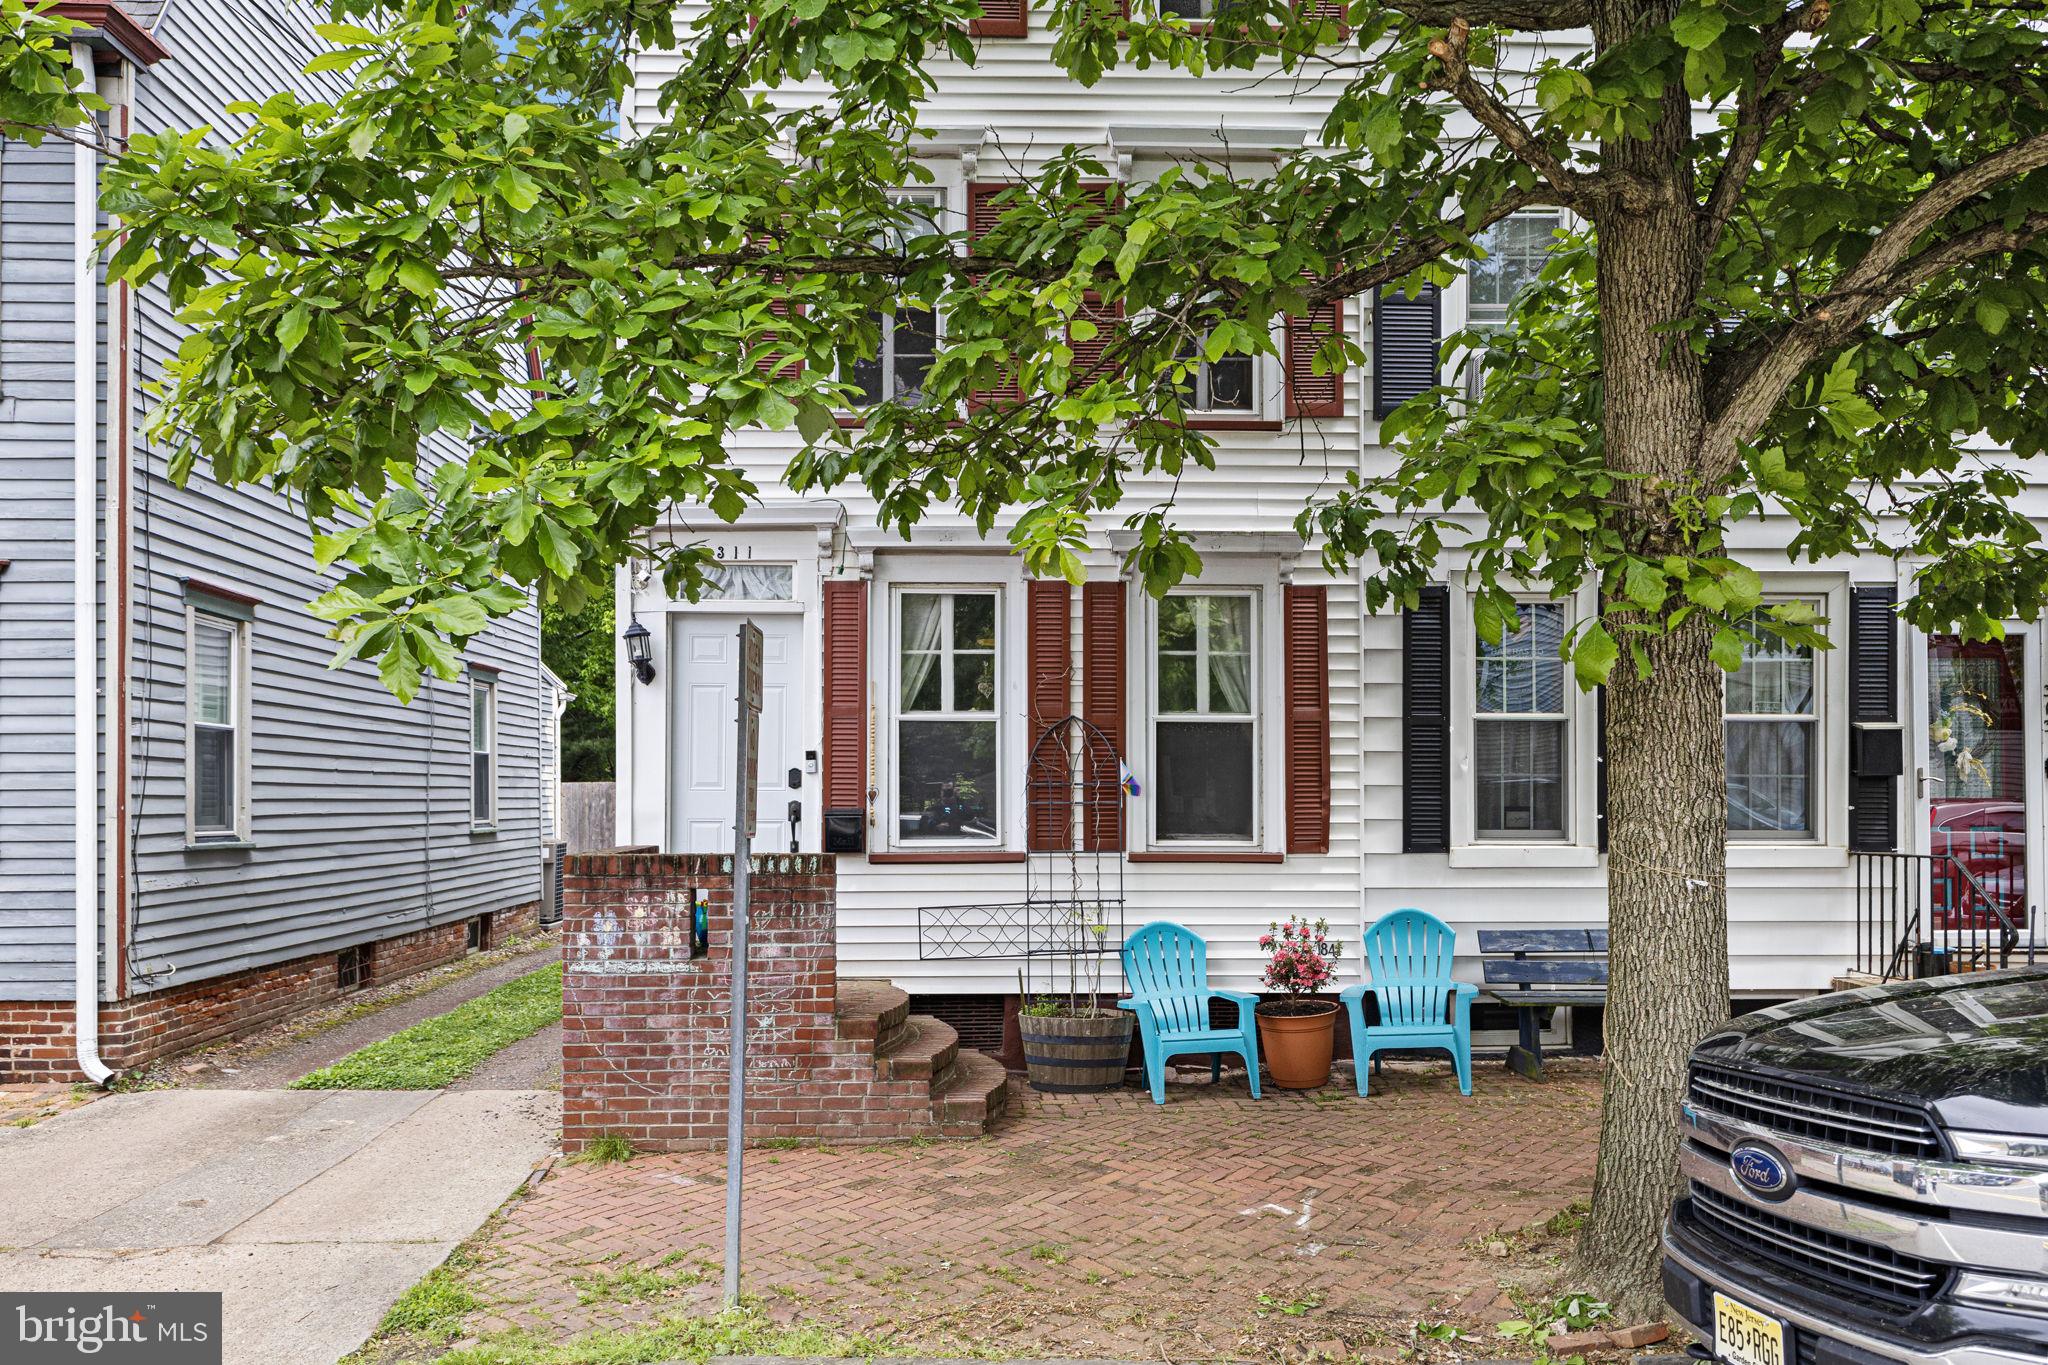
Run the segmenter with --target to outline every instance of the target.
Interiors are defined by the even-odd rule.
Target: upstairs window
[[[1241,417],[1254,415],[1258,408],[1255,378],[1257,370],[1255,357],[1244,355],[1226,355],[1214,361],[1199,358],[1200,349],[1191,344],[1181,355],[1188,363],[1188,372],[1179,385],[1183,407],[1193,415],[1217,414]]]
[[[1819,718],[1813,648],[1781,640],[1752,617],[1745,627],[1755,638],[1743,646],[1740,667],[1724,680],[1724,716],[1728,829],[1733,840],[1811,838],[1815,832],[1816,787],[1815,753]]]
[[[1256,595],[1250,592],[1172,594],[1158,603],[1154,658],[1153,748],[1156,768],[1155,837],[1158,841],[1250,843],[1257,838],[1258,762],[1255,649]]]
[[[1472,262],[1468,272],[1467,328],[1485,334],[1497,333],[1506,327],[1515,297],[1539,277],[1563,220],[1556,210],[1518,212],[1489,226],[1475,240],[1486,252],[1485,259]],[[1484,369],[1477,354],[1468,362],[1467,379],[1470,392],[1475,396],[1483,389]]]
[[[847,401],[857,409],[888,402],[918,403],[922,398],[925,379],[935,358],[939,333],[937,314],[931,309],[899,307],[877,315],[880,335],[878,355],[853,359],[842,377],[857,390]],[[878,238],[876,245],[887,251],[901,251],[913,238],[937,233],[940,204],[936,194],[903,195],[896,200],[911,215],[911,224],[903,231],[893,231]]]
[[[1000,840],[998,594],[993,591],[904,591],[897,595],[896,829],[900,840],[993,843]]]
[[[1551,602],[1518,603],[1519,626],[1491,645],[1482,636],[1476,640],[1474,741],[1475,831],[1481,840],[1563,840],[1567,835],[1570,691],[1560,650],[1567,624],[1564,604]]]

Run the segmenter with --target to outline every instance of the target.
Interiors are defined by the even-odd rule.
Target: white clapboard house
[[[1288,913],[1325,917],[1353,947],[1340,975],[1360,980],[1359,928],[1399,906],[1428,908],[1459,931],[1462,974],[1478,980],[1477,930],[1605,925],[1599,700],[1570,684],[1553,645],[1585,603],[1531,602],[1520,634],[1492,651],[1479,645],[1456,558],[1417,612],[1367,616],[1356,577],[1330,578],[1291,528],[1305,498],[1354,469],[1384,466],[1378,421],[1439,376],[1438,338],[1501,317],[1516,287],[1538,267],[1556,219],[1531,213],[1496,226],[1486,268],[1434,295],[1355,298],[1290,332],[1288,355],[1312,355],[1320,326],[1351,328],[1371,362],[1333,381],[1274,361],[1224,360],[1201,376],[1219,461],[1180,482],[1178,519],[1197,536],[1205,572],[1160,603],[1119,575],[1120,532],[1105,527],[1084,587],[1028,580],[1003,537],[937,513],[907,541],[879,529],[858,487],[824,500],[770,496],[731,527],[677,521],[672,534],[717,548],[722,590],[696,605],[672,600],[643,573],[621,575],[618,614],[653,631],[654,679],[642,684],[620,661],[619,840],[693,852],[730,848],[735,627],[750,618],[767,632],[758,849],[847,850],[839,859],[839,970],[893,980],[982,1042],[1017,984],[1017,960],[934,951],[932,906],[1011,905],[1024,900],[1034,838],[1024,801],[1030,750],[1045,723],[1079,713],[1114,743],[1135,782],[1117,860],[1125,927],[1171,918],[1204,935],[1219,985],[1256,986],[1259,932]],[[1814,992],[1856,965],[1912,970],[1889,958],[1900,912],[1981,927],[1994,903],[2023,923],[2042,878],[2041,633],[2020,622],[2003,646],[1928,639],[1895,622],[1912,566],[1881,557],[1792,564],[1786,523],[1742,526],[1735,551],[1764,574],[1770,595],[1811,599],[1829,619],[1835,649],[1759,648],[1727,684],[1732,989],[1746,1001]],[[1126,183],[1140,184],[1173,162],[1227,151],[1237,167],[1311,146],[1327,105],[1315,82],[1120,69],[1084,89],[1054,67],[1043,17],[1018,8],[983,23],[976,68],[942,64],[940,90],[925,112],[934,184],[917,190],[943,225],[968,228],[1005,181],[1069,144],[1088,149]],[[877,397],[914,390],[931,342],[906,322],[867,381]],[[768,489],[795,448],[793,434],[740,433],[736,451]],[[648,116],[675,54],[636,54],[637,100]],[[1134,485],[1134,506],[1161,491]]]

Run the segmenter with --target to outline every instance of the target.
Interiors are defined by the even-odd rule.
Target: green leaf
[[[2004,304],[1986,295],[1979,295],[1975,302],[1974,312],[1977,323],[1986,333],[1995,336],[2003,332],[2011,314]]]
[[[1672,35],[1681,47],[1691,50],[1705,49],[1717,42],[1726,28],[1728,22],[1726,16],[1717,9],[1705,8],[1690,8],[1681,12],[1672,22]]]
[[[1581,632],[1573,646],[1572,661],[1576,680],[1582,689],[1589,689],[1606,681],[1620,653],[1618,646],[1602,622],[1594,620]]]
[[[399,263],[396,273],[399,283],[412,293],[424,298],[435,298],[443,287],[441,277],[433,267],[419,260],[407,259]]]
[[[310,326],[310,310],[301,302],[293,305],[279,322],[278,337],[281,348],[287,356],[295,351],[308,333]]]

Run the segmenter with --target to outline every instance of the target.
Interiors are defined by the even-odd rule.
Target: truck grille
[[[1694,1218],[1704,1229],[1753,1256],[1774,1263],[1799,1279],[1813,1280],[1893,1306],[1912,1307],[1928,1302],[1940,1290],[1947,1267],[1870,1243],[1803,1225],[1737,1200],[1694,1181],[1690,1188]]]
[[[1910,1107],[1854,1096],[1738,1070],[1695,1062],[1690,1075],[1688,1098],[1705,1109],[1793,1136],[1899,1157],[1926,1159],[1941,1156],[1941,1141],[1928,1116]]]

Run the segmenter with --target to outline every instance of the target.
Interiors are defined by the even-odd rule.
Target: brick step
[[[961,1052],[957,1032],[949,1025],[931,1016],[910,1015],[902,1028],[881,1042],[877,1049],[877,1072],[887,1080],[935,1079],[944,1076]]]
[[[862,1040],[878,1044],[903,1028],[909,1013],[909,998],[907,993],[885,981],[868,979],[843,979],[837,983],[835,1026],[839,1038],[850,1040]]]
[[[995,1120],[1001,1116],[1009,1100],[1009,1074],[1000,1062],[976,1050],[960,1049],[950,1068],[933,1085],[933,1114],[945,1137],[981,1137],[987,1134]]]

